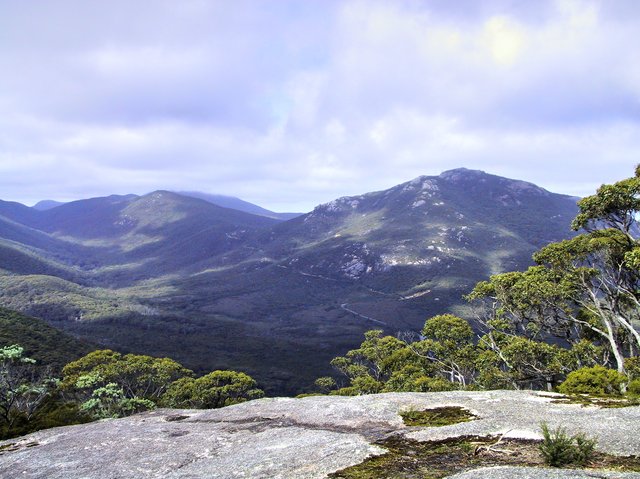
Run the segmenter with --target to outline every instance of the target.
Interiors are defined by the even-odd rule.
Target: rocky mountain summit
[[[158,410],[125,418],[41,431],[21,438],[0,442],[0,477],[41,478],[234,478],[290,478],[319,479],[387,452],[384,441],[389,439],[423,442],[482,436],[530,439],[539,439],[540,422],[545,421],[552,427],[563,426],[571,434],[581,431],[598,440],[597,450],[622,457],[640,453],[640,438],[637,434],[640,407],[604,409],[559,402],[557,395],[523,391],[456,392],[440,393],[393,393],[354,397],[309,397],[302,399],[283,398],[263,399],[215,410]],[[593,469],[586,471],[507,466],[503,467],[477,467],[455,473],[451,477],[470,479],[483,478],[640,478],[640,473],[607,472]],[[444,406],[458,406],[474,414],[475,420],[439,427],[406,426],[400,413]]]

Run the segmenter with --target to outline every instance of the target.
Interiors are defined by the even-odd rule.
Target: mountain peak
[[[487,175],[487,173],[481,170],[476,170],[462,167],[444,171],[438,177],[447,180],[455,180],[467,178],[477,178],[478,176]]]
[[[33,205],[32,208],[36,210],[43,211],[51,209],[61,205],[65,203],[53,200],[42,200]]]

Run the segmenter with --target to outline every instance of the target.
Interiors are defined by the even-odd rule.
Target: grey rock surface
[[[482,468],[447,477],[450,479],[511,479],[515,478],[522,479],[638,479],[639,473],[625,473],[610,471],[591,471],[560,469],[549,469],[518,467],[493,467],[489,468]]]
[[[539,437],[539,423],[544,420],[552,427],[561,425],[571,432],[581,431],[598,438],[598,450],[621,455],[640,455],[640,437],[637,433],[640,417],[640,407],[609,409],[554,403],[552,395],[523,391],[456,392],[437,393],[394,393],[354,397],[323,397],[263,399],[215,410],[158,410],[126,418],[41,431],[21,438],[0,442],[0,477],[63,479],[83,478],[100,479],[133,478],[324,478],[330,473],[361,462],[367,457],[385,452],[375,441],[393,434],[401,434],[420,441],[437,440],[464,435],[506,435],[512,437],[530,438]],[[406,427],[398,413],[402,411],[454,405],[465,407],[478,416],[478,420],[437,428]],[[640,474],[598,473],[522,468],[493,468],[467,472],[452,477],[461,478],[562,478],[601,477],[640,478]]]

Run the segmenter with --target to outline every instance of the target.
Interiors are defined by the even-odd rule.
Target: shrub
[[[564,394],[581,394],[604,395],[621,395],[621,386],[626,383],[627,379],[624,375],[615,370],[605,368],[601,366],[595,366],[588,368],[582,368],[572,372],[568,375],[565,381],[558,387],[558,391]]]
[[[339,389],[330,391],[328,395],[334,396],[332,395],[339,396],[357,396],[363,394],[354,387],[350,386],[347,387],[344,387]]]
[[[640,396],[640,379],[634,379],[628,384],[627,389],[627,393],[631,396]]]
[[[245,373],[226,370],[217,370],[196,379],[189,377],[183,377],[171,383],[162,398],[162,404],[169,407],[180,408],[218,408],[260,398],[264,396],[263,390],[257,389],[255,380]]]
[[[337,385],[335,380],[332,377],[326,376],[325,377],[321,377],[315,380],[314,384],[318,388],[320,393],[324,394],[328,394],[332,390],[336,389]]]
[[[564,428],[559,427],[551,431],[546,423],[542,423],[541,428],[543,435],[543,440],[540,446],[540,450],[543,456],[545,463],[553,467],[560,467],[566,465],[585,465],[592,457],[597,440],[587,438],[584,434],[580,433],[570,437],[566,432]]]
[[[624,364],[625,369],[628,377],[632,380],[636,379],[640,379],[640,356],[635,356],[631,357],[625,359]]]

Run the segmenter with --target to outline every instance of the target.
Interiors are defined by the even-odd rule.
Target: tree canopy
[[[552,337],[562,338],[571,343],[586,338],[599,342],[613,357],[613,361],[618,371],[623,373],[625,357],[637,355],[640,350],[640,335],[635,326],[640,318],[640,250],[638,220],[640,212],[640,168],[636,168],[636,175],[611,185],[602,185],[594,195],[584,198],[578,202],[580,211],[571,226],[580,233],[571,239],[546,245],[532,257],[538,265],[523,272],[515,272],[496,275],[476,286],[467,298],[483,305],[483,320],[486,325],[495,320],[507,320],[516,332],[525,336]]]

